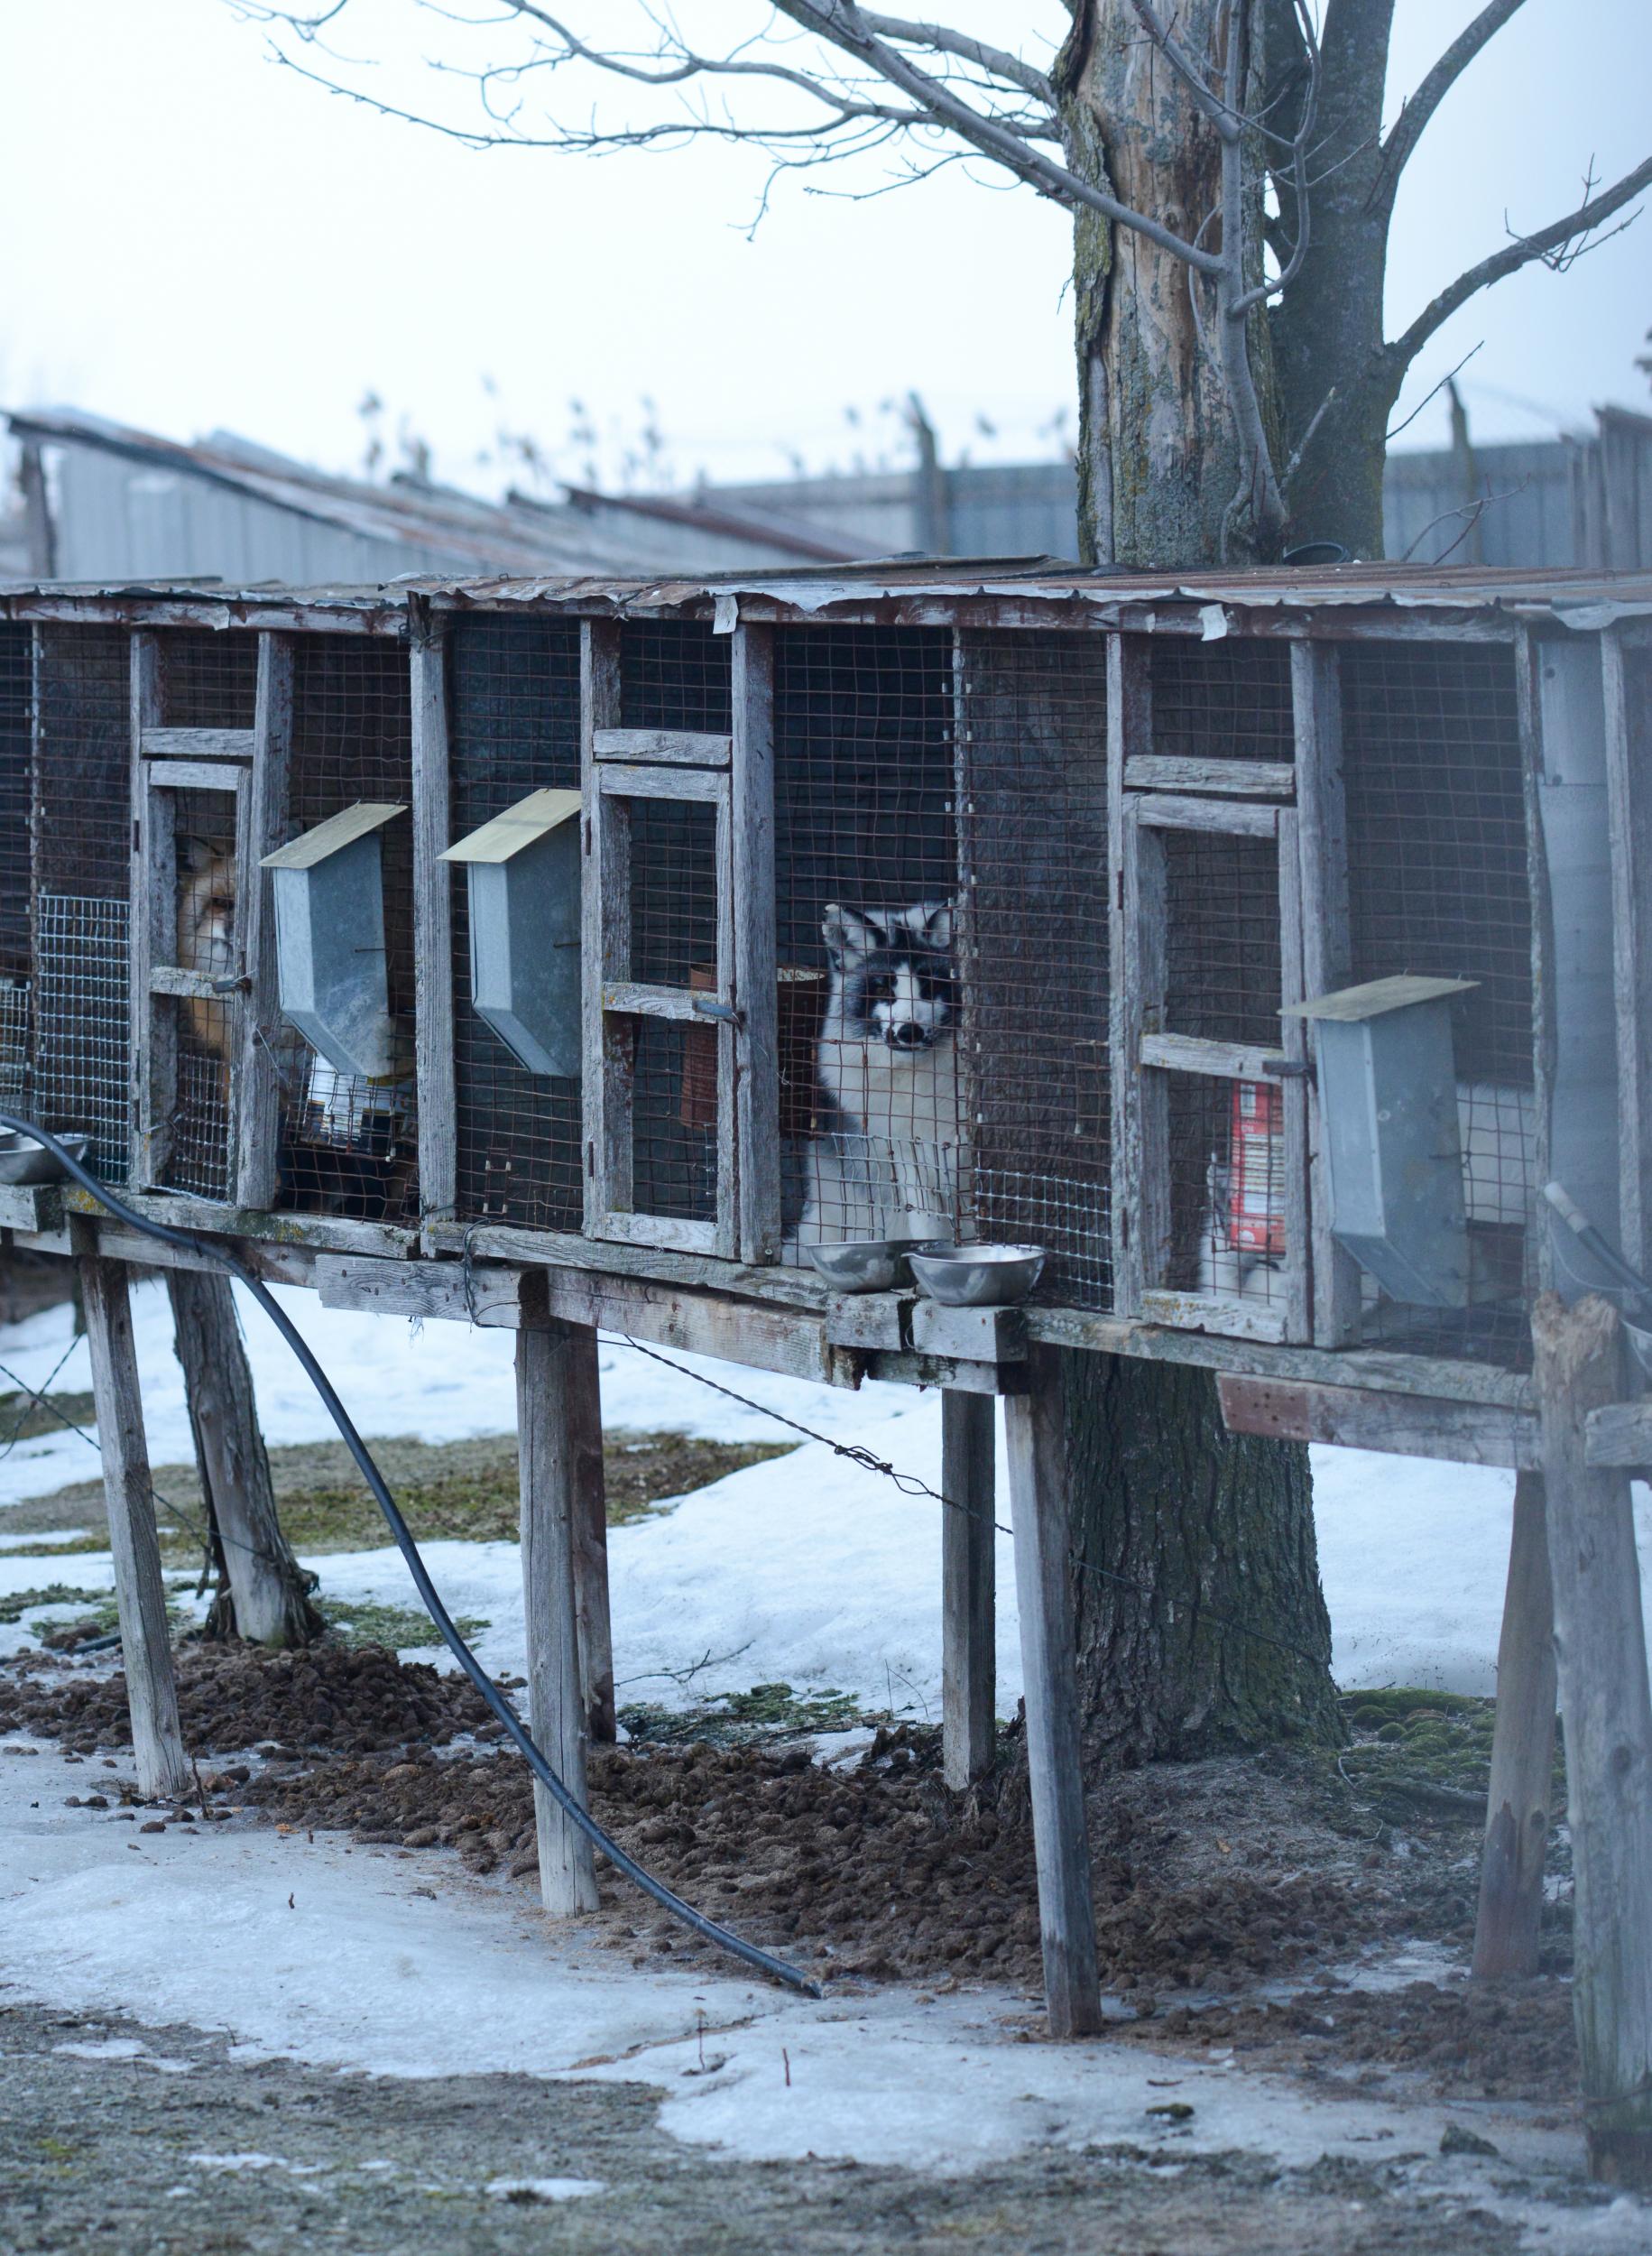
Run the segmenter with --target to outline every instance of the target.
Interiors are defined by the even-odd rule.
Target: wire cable
[[[562,1812],[622,1875],[698,1937],[797,1992],[818,1998],[821,1988],[800,1971],[723,1928],[681,1899],[628,1854],[583,1808],[551,1766],[457,1628],[429,1574],[420,1552],[387,1484],[323,1368],[295,1325],[260,1278],[226,1249],[203,1236],[156,1222],[120,1199],[48,1132],[19,1116],[0,1109],[0,1127],[24,1135],[46,1150],[73,1179],[116,1219],[153,1240],[207,1259],[244,1286],[273,1323],[318,1394],[388,1525],[429,1617],[464,1672]]]

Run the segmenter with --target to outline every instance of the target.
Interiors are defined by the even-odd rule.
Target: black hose
[[[411,1532],[375,1462],[309,1346],[263,1281],[231,1253],[207,1237],[156,1222],[119,1199],[51,1133],[20,1117],[0,1110],[0,1126],[36,1142],[115,1218],[152,1239],[208,1258],[250,1291],[291,1349],[325,1405],[390,1528],[427,1612],[457,1662],[562,1811],[623,1875],[697,1936],[791,1988],[818,1998],[820,1988],[802,1973],[707,1919],[648,1872],[598,1826],[558,1777],[457,1630],[437,1591]]]

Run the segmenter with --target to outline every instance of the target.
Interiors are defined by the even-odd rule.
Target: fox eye
[[[895,985],[893,975],[885,973],[872,975],[867,982],[865,992],[868,1000],[873,1002],[886,1002],[893,999]]]

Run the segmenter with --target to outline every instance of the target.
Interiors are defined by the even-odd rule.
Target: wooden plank
[[[1271,838],[1278,837],[1280,810],[1272,807],[1209,800],[1163,793],[1144,793],[1130,802],[1139,822],[1152,828]]]
[[[773,636],[770,627],[736,625],[731,652],[734,729],[732,744],[730,895],[733,932],[732,992],[741,1020],[732,1031],[736,1220],[734,1251],[744,1262],[767,1262],[779,1258],[781,1236],[781,1216],[773,738]]]
[[[1290,799],[1296,791],[1296,770],[1292,763],[1195,758],[1153,754],[1136,754],[1125,760],[1122,782],[1127,790],[1149,790],[1193,794],[1226,793],[1245,797]]]
[[[603,764],[596,772],[595,791],[603,798],[637,798],[715,804],[721,801],[727,790],[726,775],[709,771],[636,765]]]
[[[1314,999],[1351,984],[1352,975],[1340,654],[1335,645],[1297,643],[1291,652],[1298,814],[1297,842],[1301,911],[1303,994]],[[1361,1308],[1360,1268],[1333,1235],[1324,1125],[1315,1084],[1310,1083],[1306,1098],[1308,1188],[1308,1260],[1313,1301],[1313,1338],[1320,1347],[1340,1347],[1358,1336]],[[1299,1030],[1305,1057],[1308,1037]]]
[[[1162,1025],[1166,985],[1166,858],[1160,838],[1140,824],[1140,799],[1131,799],[1123,809],[1121,915],[1118,921],[1121,944],[1112,958],[1114,967],[1112,1075],[1115,1139],[1113,1156],[1113,1217],[1115,1232],[1115,1303],[1122,1314],[1144,1313],[1148,1294],[1166,1274],[1170,1240],[1167,1087],[1161,1076],[1142,1069],[1140,1049],[1144,1035]]]
[[[164,1271],[203,1271],[220,1274],[208,1248],[188,1250],[156,1242],[140,1232],[110,1221],[93,1223],[77,1216],[72,1225],[76,1245],[88,1244],[106,1258]],[[315,1254],[308,1248],[241,1240],[234,1247],[241,1264],[265,1281],[306,1288],[312,1287]]]
[[[569,1358],[568,1336],[561,1328],[524,1328],[517,1334],[516,1364],[521,1546],[531,1733],[540,1750],[578,1806],[587,1808],[586,1765],[588,1727],[580,1675],[575,1575],[574,1470],[569,1415]],[[537,1779],[533,1787],[542,1901],[551,1918],[563,1919],[598,1909],[593,1846]]]
[[[1027,1392],[1006,1400],[1005,1411],[1016,1581],[1025,1690],[1026,1735],[1048,2027],[1057,2039],[1093,2033],[1102,2026],[1089,1854],[1081,1766],[1070,1558],[1069,1481],[1057,1358],[1047,1351],[1037,1353]]]
[[[545,1296],[537,1273],[495,1264],[417,1262],[395,1262],[353,1255],[323,1253],[314,1257],[313,1279],[321,1306],[420,1320],[459,1320],[485,1328],[519,1329],[534,1320],[524,1301],[543,1308]]]
[[[1027,1353],[1024,1313],[1020,1308],[950,1308],[920,1295],[909,1306],[910,1345],[918,1352],[954,1356],[985,1363],[1022,1361]]]
[[[715,1022],[716,1089],[715,1219],[710,1249],[726,1259],[739,1256],[739,1172],[736,1031],[734,1024],[724,1019]],[[736,912],[733,874],[733,812],[726,776],[715,809],[715,846],[718,1001],[734,1010]],[[776,1189],[778,1225],[778,1157]]]
[[[945,1782],[955,1791],[963,1791],[990,1771],[994,1754],[995,1664],[995,1409],[992,1398],[947,1389],[942,1395],[942,1492],[947,1502],[942,1512],[942,1749]]]
[[[141,754],[145,759],[189,763],[252,762],[255,755],[256,730],[200,727],[189,728],[152,726],[145,728],[141,738]]]
[[[611,980],[602,984],[602,1003],[605,1012],[651,1017],[674,1022],[714,1026],[717,1022],[695,1005],[714,998],[696,994],[689,990],[628,980]]]
[[[605,1215],[631,1206],[631,1046],[622,1021],[609,1020],[603,1006],[602,984],[630,975],[628,861],[623,809],[609,804],[599,788],[595,749],[595,733],[617,722],[620,707],[620,628],[612,621],[587,621],[581,628],[582,787],[585,807],[582,901],[582,1031],[586,1234],[600,1236]]]
[[[1143,1280],[1133,1222],[1139,1160],[1140,1072],[1123,1061],[1138,1057],[1141,1032],[1138,969],[1134,991],[1124,975],[1131,915],[1126,907],[1126,848],[1124,772],[1130,759],[1152,754],[1150,647],[1140,638],[1114,634],[1107,639],[1107,798],[1110,999],[1108,1033],[1110,1058],[1110,1246],[1115,1308],[1126,1320],[1138,1315]]]
[[[145,1216],[180,1229],[235,1239],[264,1241],[285,1245],[374,1253],[387,1259],[405,1259],[417,1251],[417,1233],[399,1225],[340,1217],[241,1209],[181,1194],[158,1194],[127,1188],[121,1193],[124,1202]],[[65,1212],[97,1217],[106,1211],[88,1193],[71,1184],[61,1188]]]
[[[152,996],[189,997],[217,1001],[225,999],[216,981],[209,975],[172,966],[157,966],[151,968],[148,982],[149,992]]]
[[[190,1789],[190,1768],[181,1742],[162,1569],[125,1265],[88,1254],[78,1262],[89,1351],[136,1775],[140,1792],[147,1798],[182,1797]]]
[[[827,1336],[834,1345],[848,1347],[900,1351],[907,1345],[907,1333],[903,1327],[903,1314],[912,1303],[910,1294],[841,1294],[828,1301],[826,1318]]]
[[[1652,1398],[1635,1401],[1612,1402],[1592,1410],[1586,1421],[1587,1461],[1591,1466],[1602,1468],[1616,1467],[1642,1472],[1652,1470]]]
[[[1250,1082],[1269,1081],[1282,1083],[1287,1077],[1278,1068],[1290,1061],[1282,1041],[1278,1048],[1265,1049],[1167,1033],[1143,1033],[1138,1043],[1138,1057],[1141,1067],[1186,1072]]]
[[[245,765],[199,760],[149,760],[144,763],[148,783],[156,790],[237,792],[245,781]]]
[[[58,1184],[27,1185],[0,1185],[0,1227],[33,1234],[52,1232],[61,1227],[63,1212],[61,1190]]]
[[[451,1216],[457,1207],[457,1112],[453,955],[452,870],[439,858],[451,839],[450,751],[446,687],[446,655],[441,626],[421,611],[416,616],[410,647],[414,894],[415,1031],[420,1199],[421,1215]]]
[[[1144,1320],[1158,1325],[1197,1331],[1214,1331],[1235,1337],[1281,1343],[1287,1337],[1287,1318],[1283,1306],[1266,1301],[1251,1301],[1149,1286],[1141,1294],[1140,1313]]]
[[[581,1689],[590,1738],[596,1743],[614,1743],[617,1737],[608,1562],[598,1334],[592,1325],[565,1326],[567,1431],[572,1494],[574,1569]]]
[[[273,1047],[281,1023],[273,909],[273,875],[260,865],[280,842],[286,825],[292,726],[294,645],[291,637],[266,633],[259,640],[254,761],[238,807],[237,942],[247,985],[237,1016],[233,1078],[235,1096],[232,1163],[235,1203],[241,1207],[269,1208],[275,1204],[280,1168],[281,1092]]]
[[[428,1234],[433,1253],[462,1254],[468,1249],[475,1257],[538,1265],[573,1267],[717,1290],[824,1316],[843,1303],[857,1302],[863,1307],[889,1296],[840,1296],[813,1269],[791,1265],[755,1267],[669,1249],[625,1246],[613,1242],[595,1242],[581,1234],[551,1232],[501,1223],[434,1225]]]
[[[1556,961],[1553,911],[1543,820],[1544,759],[1537,671],[1540,657],[1531,629],[1522,625],[1517,634],[1514,662],[1527,838],[1527,875],[1531,911],[1531,948],[1534,1073],[1532,1181],[1538,1186],[1549,1181],[1552,1174],[1552,1118],[1555,1081],[1557,1038],[1552,1005]],[[1541,1220],[1533,1232],[1537,1281],[1544,1289],[1554,1285],[1553,1233]]]
[[[1231,1432],[1461,1463],[1530,1468],[1538,1463],[1538,1441],[1534,1414],[1490,1405],[1442,1401],[1423,1396],[1368,1391],[1319,1382],[1219,1373],[1216,1385],[1224,1422]]]
[[[129,994],[129,1067],[132,1104],[132,1183],[141,1188],[162,1182],[170,1155],[172,1117],[176,1102],[176,1029],[173,1012],[154,1008],[150,982],[155,966],[171,961],[176,952],[176,856],[173,802],[167,793],[151,793],[141,748],[145,728],[159,722],[162,710],[162,652],[156,635],[140,632],[130,638],[133,851],[131,866]]]
[[[722,1241],[716,1222],[651,1215],[641,1212],[610,1212],[604,1218],[600,1235],[621,1242],[719,1255]]]
[[[1620,1145],[1620,1224],[1621,1251],[1631,1265],[1645,1274],[1652,1256],[1652,776],[1646,772],[1646,733],[1652,725],[1652,715],[1631,716],[1623,641],[1609,631],[1600,637],[1606,738],[1608,800],[1611,864],[1614,975]]]
[[[1302,1018],[1289,1015],[1290,1007],[1303,1001],[1303,926],[1297,811],[1282,809],[1278,819],[1278,869],[1282,1045],[1287,1059],[1297,1071],[1284,1079],[1280,1091],[1284,1176],[1283,1196],[1286,1253],[1278,1273],[1287,1338],[1307,1341],[1313,1334],[1309,1256],[1309,1168],[1306,1106],[1307,1032]]]
[[[1543,1292],[1533,1308],[1534,1348],[1574,1882],[1574,2000],[1591,2172],[1599,2178],[1643,2189],[1652,2187],[1652,1707],[1629,1479],[1623,1471],[1592,1468],[1586,1462],[1585,1420],[1622,1393],[1620,1331],[1615,1310],[1595,1295],[1569,1308],[1553,1292]]]
[[[167,1273],[178,1359],[182,1366],[201,1489],[217,1529],[232,1597],[235,1634],[249,1641],[277,1648],[303,1646],[324,1626],[306,1595],[303,1576],[281,1530],[247,1355],[236,1318],[230,1280],[222,1271],[172,1270]]]
[[[594,753],[598,761],[688,765],[712,768],[730,766],[734,741],[730,735],[710,733],[605,727],[595,732]]]
[[[1542,1476],[1537,1471],[1521,1471],[1516,1479],[1510,1552],[1498,1660],[1496,1707],[1472,1972],[1477,1979],[1529,1978],[1538,1972],[1539,1932],[1553,1785],[1556,1687],[1553,1607]]]

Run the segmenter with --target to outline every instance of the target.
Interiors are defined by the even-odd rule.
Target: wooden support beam
[[[943,1765],[946,1782],[955,1790],[964,1790],[991,1770],[994,1750],[995,1661],[995,1407],[992,1398],[948,1389],[942,1395],[942,1492],[948,1503],[942,1512]]]
[[[1048,2025],[1056,2038],[1094,2033],[1101,2025],[1094,1921],[1080,1750],[1070,1557],[1069,1474],[1057,1356],[1042,1349],[1030,1356],[1028,1391],[1005,1403],[1016,1580],[1024,1678],[1028,1756]]]
[[[167,1281],[202,1490],[217,1526],[233,1603],[235,1632],[246,1641],[277,1648],[302,1646],[325,1626],[305,1594],[304,1576],[280,1528],[269,1463],[258,1419],[252,1374],[235,1309],[231,1282],[221,1271],[171,1269]]]
[[[561,1326],[567,1370],[566,1408],[572,1493],[574,1573],[582,1694],[592,1741],[612,1744],[617,1738],[606,1534],[605,1495],[597,1332],[591,1325]]]
[[[581,1684],[576,1587],[575,1345],[568,1327],[521,1330],[516,1353],[521,1563],[524,1595],[530,1731],[553,1770],[582,1807],[586,1804],[587,1718]],[[542,1900],[551,1917],[565,1918],[598,1908],[593,1846],[537,1780],[534,1793]]]
[[[1535,1379],[1540,1417],[1559,1694],[1564,1726],[1575,1890],[1574,1992],[1591,2173],[1610,2183],[1652,2190],[1652,1708],[1629,1482],[1626,1472],[1588,1466],[1584,1420],[1620,1392],[1620,1334],[1616,1312],[1597,1295],[1568,1308],[1554,1292],[1544,1292],[1533,1310]]]
[[[1539,1462],[1537,1424],[1532,1413],[1493,1405],[1443,1401],[1421,1396],[1224,1373],[1218,1375],[1218,1398],[1229,1432],[1472,1464],[1532,1468]]]
[[[87,1254],[78,1262],[89,1349],[135,1766],[140,1791],[150,1799],[182,1796],[189,1790],[192,1773],[181,1741],[162,1577],[130,1312],[127,1270],[124,1264]]]
[[[1553,1605],[1542,1475],[1529,1470],[1517,1475],[1509,1563],[1498,1660],[1496,1708],[1485,1839],[1472,1966],[1475,1978],[1529,1977],[1537,1972],[1539,1920],[1550,1817],[1555,1721],[1555,1669]]]

